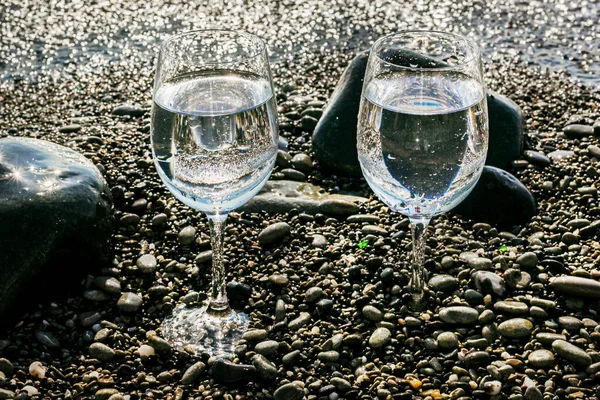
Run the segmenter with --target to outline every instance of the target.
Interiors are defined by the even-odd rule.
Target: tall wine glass
[[[212,248],[212,283],[208,301],[204,306],[195,308],[179,307],[164,322],[162,328],[164,337],[179,348],[216,355],[232,355],[234,345],[247,328],[248,316],[231,310],[227,299],[223,258],[223,239],[225,222],[229,212],[244,204],[256,194],[267,181],[276,159],[278,132],[275,100],[265,42],[256,36],[246,33],[221,30],[203,30],[184,33],[168,38],[160,47],[154,86],[151,131],[151,139],[154,162],[159,175],[169,190],[177,199],[194,209],[204,212],[208,218]]]
[[[408,216],[412,226],[412,266],[410,288],[413,307],[422,305],[424,282],[424,236],[431,218],[456,206],[470,193],[480,176],[485,162],[488,139],[487,105],[479,50],[477,45],[469,39],[450,33],[427,31],[405,31],[380,38],[371,48],[364,80],[359,116],[357,146],[360,164],[367,182],[380,199],[395,211]]]

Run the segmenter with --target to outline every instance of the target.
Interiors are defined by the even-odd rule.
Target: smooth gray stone
[[[534,326],[529,320],[522,318],[514,318],[503,322],[498,325],[497,330],[503,337],[508,338],[521,338],[529,336],[533,330]]]
[[[588,367],[592,362],[591,356],[583,350],[576,346],[566,341],[562,340],[555,340],[552,344],[552,348],[555,353],[568,361],[569,361],[580,366]]]
[[[302,400],[304,397],[304,390],[299,386],[293,382],[292,383],[288,383],[281,386],[275,391],[273,396],[274,400]]]
[[[291,229],[290,225],[285,222],[278,222],[270,225],[261,231],[258,235],[258,240],[261,245],[267,245],[272,244],[279,241],[284,238],[290,235]]]
[[[505,287],[505,283],[502,277],[493,272],[489,271],[476,271],[472,276],[476,286],[477,290],[483,293],[493,293],[498,296],[503,297],[506,291]]]
[[[78,286],[81,276],[110,261],[110,238],[112,230],[112,197],[109,187],[95,165],[85,157],[68,148],[46,141],[28,138],[0,138],[0,226],[0,315],[7,311],[15,314],[22,311],[24,306],[55,296],[59,296]]]
[[[194,382],[199,379],[199,378],[206,369],[206,365],[203,362],[199,361],[187,368],[182,377],[181,382],[184,385],[188,385]]]
[[[565,293],[575,297],[596,298],[600,298],[600,282],[592,279],[573,276],[564,276],[552,279],[550,283],[550,288],[556,291]]]
[[[369,339],[369,343],[370,347],[377,349],[382,347],[389,343],[391,339],[391,333],[388,329],[384,327],[380,327],[375,330],[371,335]]]
[[[440,318],[443,322],[451,324],[463,324],[467,325],[476,323],[478,318],[479,314],[474,308],[463,306],[451,306],[440,310],[439,315]]]
[[[554,355],[551,351],[543,349],[539,349],[534,351],[529,354],[528,359],[529,364],[537,368],[544,368],[546,369],[553,368],[555,364],[555,359]]]
[[[307,183],[285,180],[279,180],[275,181],[268,181],[259,193],[255,196],[247,203],[239,209],[248,212],[286,213],[293,209],[303,210],[302,212],[313,215],[319,213],[328,214],[336,216],[345,216],[356,214],[359,210],[359,205],[369,200],[365,198],[357,196],[340,194],[333,194],[323,193],[320,187]]]

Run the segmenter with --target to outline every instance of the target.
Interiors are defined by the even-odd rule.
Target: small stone
[[[290,235],[291,231],[291,227],[285,222],[279,222],[271,225],[261,231],[258,236],[258,240],[261,245],[269,245],[281,240],[286,237]]]
[[[502,387],[502,383],[500,381],[492,380],[493,381],[489,381],[485,382],[484,387],[484,391],[485,389],[486,393],[492,396],[498,395],[501,391]]]
[[[235,281],[230,281],[232,282],[228,282],[226,288],[228,297],[233,300],[246,300],[251,297],[252,293],[252,287],[244,283],[239,282]]]
[[[286,274],[274,274],[270,276],[269,277],[269,282],[273,285],[279,287],[284,287],[288,285],[289,279]]]
[[[574,125],[569,125],[563,128],[563,132],[567,137],[572,138],[580,138],[590,136],[594,134],[594,129],[592,126],[579,124],[572,124]]]
[[[563,292],[576,297],[593,298],[600,298],[600,282],[592,279],[574,276],[563,276],[552,279],[549,287],[556,291]]]
[[[600,147],[599,147],[595,145],[591,145],[589,146],[588,146],[587,150],[590,155],[590,156],[600,159]]]
[[[265,381],[274,381],[277,375],[277,370],[276,366],[263,356],[258,354],[253,357],[252,361],[253,365],[256,369],[261,379]]]
[[[388,236],[388,231],[385,229],[375,225],[366,225],[362,227],[361,231],[363,235]]]
[[[475,270],[487,270],[491,269],[492,265],[492,261],[490,259],[482,257],[473,257],[475,258],[470,258],[467,263],[469,267]]]
[[[470,307],[462,306],[451,306],[440,310],[439,315],[440,318],[443,322],[451,324],[464,324],[466,325],[473,324],[477,321],[479,314],[476,310]]]
[[[46,373],[47,369],[42,363],[38,361],[33,361],[30,365],[28,369],[29,373],[33,378],[40,379],[44,378]]]
[[[274,392],[273,399],[276,400],[302,400],[304,397],[304,390],[300,386],[293,382],[292,383],[288,383],[281,386]]]
[[[453,349],[458,347],[459,345],[459,341],[456,335],[452,332],[443,332],[439,334],[437,338],[438,346],[443,349]]]
[[[435,275],[429,280],[428,285],[431,289],[438,291],[447,292],[451,292],[459,288],[459,281],[455,277],[445,274],[441,275]]]
[[[85,290],[83,294],[83,297],[88,300],[96,302],[102,302],[106,301],[110,299],[108,295],[104,292],[99,290],[90,289],[92,290]]]
[[[526,390],[524,395],[526,400],[544,400],[544,397],[540,390],[535,386],[528,386]]]
[[[542,153],[537,151],[529,150],[525,150],[524,155],[525,159],[529,161],[531,164],[536,165],[540,167],[546,167],[552,164],[552,163],[551,159]]]
[[[305,325],[309,323],[311,319],[311,315],[310,314],[306,312],[302,312],[298,317],[293,320],[288,324],[288,328],[293,331],[299,330],[301,328]]]
[[[15,394],[14,392],[9,390],[0,388],[0,400],[10,400],[14,399],[16,395]]]
[[[371,335],[369,339],[369,343],[370,347],[377,349],[383,347],[390,342],[391,338],[391,333],[388,329],[384,327],[380,327],[375,330]]]
[[[14,369],[13,365],[8,359],[4,358],[0,358],[0,371],[2,372],[8,377],[12,376]]]
[[[343,393],[345,393],[351,389],[352,389],[352,386],[350,382],[345,379],[338,377],[332,377],[330,381],[331,384],[334,385],[337,390]]]
[[[301,118],[301,125],[303,130],[310,133],[314,130],[318,123],[317,119],[308,115],[305,115],[305,116]]]
[[[288,353],[282,357],[282,363],[285,365],[293,365],[298,359],[300,355],[301,354],[299,350],[295,350],[293,351]]]
[[[121,116],[128,116],[136,118],[142,117],[145,112],[142,108],[138,107],[139,106],[123,104],[116,107],[112,110],[112,115]]]
[[[538,264],[538,258],[536,254],[532,252],[526,252],[521,255],[517,258],[515,262],[522,268],[525,269],[531,269],[535,268]]]
[[[96,390],[95,396],[95,400],[108,400],[113,396],[118,394],[119,393],[117,389],[111,388],[104,388],[97,391]]]
[[[195,261],[196,264],[199,265],[212,262],[213,254],[212,250],[206,250],[201,252],[196,256]]]
[[[585,367],[589,366],[592,362],[591,356],[583,350],[576,346],[566,341],[562,340],[555,340],[552,344],[552,348],[555,353],[561,357],[574,364]]]
[[[543,349],[539,349],[541,350],[536,350],[530,353],[528,357],[528,361],[533,367],[546,369],[550,369],[554,367],[555,363],[555,359],[554,355],[551,351]]]
[[[303,153],[298,153],[300,154],[296,154],[292,159],[291,162],[295,169],[296,169],[306,174],[311,172],[313,167],[313,163],[310,157],[307,155]]]
[[[272,340],[268,340],[259,343],[255,346],[254,350],[255,352],[264,356],[268,358],[273,358],[277,356],[279,346],[279,342]]]
[[[529,320],[522,318],[514,318],[503,322],[498,326],[497,330],[503,337],[508,338],[522,338],[530,335],[533,330],[533,324]]]
[[[193,364],[187,368],[182,377],[181,382],[184,385],[188,385],[194,382],[199,379],[199,378],[206,369],[206,365],[200,361]]]
[[[195,239],[196,230],[194,227],[190,226],[186,226],[179,232],[178,236],[178,240],[181,245],[185,246],[189,245],[193,243]]]
[[[313,239],[311,244],[313,247],[322,248],[327,246],[328,245],[328,241],[326,237],[322,235],[318,234],[314,234],[316,235],[313,235]]]
[[[464,357],[465,364],[471,368],[475,367],[479,367],[489,365],[491,361],[490,356],[487,352],[483,351],[473,351],[469,353]]]
[[[46,346],[50,348],[55,348],[60,347],[60,343],[51,333],[42,331],[37,331],[35,334],[36,339],[41,343]]]
[[[151,225],[154,227],[160,227],[167,223],[168,219],[168,217],[166,214],[162,213],[160,213],[153,217],[151,221]]]
[[[118,279],[111,277],[105,277],[101,276],[94,279],[94,285],[105,292],[109,294],[117,295],[121,293],[121,285]]]
[[[254,329],[246,331],[241,338],[249,342],[256,342],[264,340],[267,336],[267,331],[264,329]]]
[[[114,350],[106,344],[100,343],[92,343],[89,348],[89,353],[92,358],[95,358],[101,361],[110,361],[114,358],[116,354]]]
[[[338,352],[334,350],[329,350],[331,351],[324,351],[317,354],[317,358],[321,361],[325,363],[330,363],[335,362],[339,360],[340,356],[339,352]]]
[[[319,287],[312,287],[308,289],[307,289],[305,293],[305,302],[310,304],[315,302],[319,300],[323,295],[323,289]]]
[[[561,316],[558,318],[558,322],[559,326],[567,330],[568,331],[579,331],[583,326],[583,324],[581,320],[575,317],[569,316]]]
[[[506,291],[505,286],[505,282],[500,276],[493,272],[489,271],[475,271],[472,276],[476,286],[477,290],[483,293],[492,293],[498,296],[503,297]]]
[[[548,158],[552,160],[554,162],[565,160],[572,158],[576,156],[576,153],[570,150],[556,150],[547,154]]]
[[[157,266],[157,261],[154,255],[150,254],[145,254],[143,255],[137,259],[136,264],[140,272],[145,273],[150,273],[154,272]]]
[[[362,310],[362,313],[364,317],[371,321],[377,322],[383,320],[383,314],[380,310],[375,307],[370,305],[365,305]]]
[[[61,133],[75,133],[79,132],[82,128],[82,126],[78,124],[73,124],[69,125],[63,126],[57,129]]]
[[[118,309],[122,312],[135,312],[142,306],[143,300],[141,296],[135,293],[127,292],[122,294],[117,303]]]
[[[146,336],[151,347],[153,347],[156,352],[164,354],[167,354],[171,352],[172,348],[171,344],[165,339],[160,337],[154,332],[150,331],[151,332],[147,332]]]
[[[137,226],[140,221],[141,217],[136,214],[130,213],[124,213],[119,220],[120,225],[125,226]]]
[[[539,332],[541,333],[537,333],[535,337],[537,341],[544,345],[552,345],[552,343],[556,340],[562,340],[566,341],[566,336],[559,334],[552,333],[548,332]]]
[[[509,300],[499,301],[494,304],[494,308],[499,314],[518,315],[528,315],[529,311],[527,304],[521,302]]]
[[[252,365],[236,364],[222,359],[218,359],[211,368],[211,373],[215,378],[218,381],[225,384],[235,383],[250,382],[256,375],[256,368]]]
[[[153,347],[148,345],[142,344],[138,349],[138,353],[140,356],[141,357],[149,357],[155,355],[155,351]]]

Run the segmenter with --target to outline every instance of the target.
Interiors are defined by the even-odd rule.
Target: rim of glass
[[[371,46],[370,51],[380,62],[390,65],[396,68],[414,71],[447,71],[456,69],[471,63],[481,57],[481,49],[473,40],[461,35],[450,32],[431,30],[405,30],[386,35],[380,38]],[[394,37],[404,36],[408,34],[433,34],[450,37],[464,42],[466,48],[471,48],[473,51],[462,61],[453,66],[433,68],[429,67],[413,67],[400,65],[384,60],[375,49],[384,41]]]
[[[240,58],[245,59],[250,59],[259,56],[267,51],[267,44],[262,38],[254,34],[242,31],[223,29],[198,29],[194,30],[190,30],[175,34],[162,41],[159,47],[159,50],[162,55],[173,56],[166,48],[169,43],[187,36],[191,36],[203,33],[222,33],[231,34],[248,38],[254,41],[259,45],[256,51],[248,55]],[[226,62],[220,61],[209,61],[201,63],[204,65],[219,64],[231,64],[235,61]]]

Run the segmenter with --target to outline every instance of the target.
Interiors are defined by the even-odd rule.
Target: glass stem
[[[415,306],[421,304],[423,298],[424,286],[424,260],[426,231],[430,221],[430,218],[410,218],[411,223],[412,241],[412,271],[409,289],[412,296],[412,302]]]
[[[223,255],[224,233],[227,218],[227,214],[218,214],[208,215],[210,231],[212,251],[212,283],[207,311],[209,314],[220,317],[228,315],[231,311],[228,301],[226,292],[225,275],[225,270],[223,260]]]

